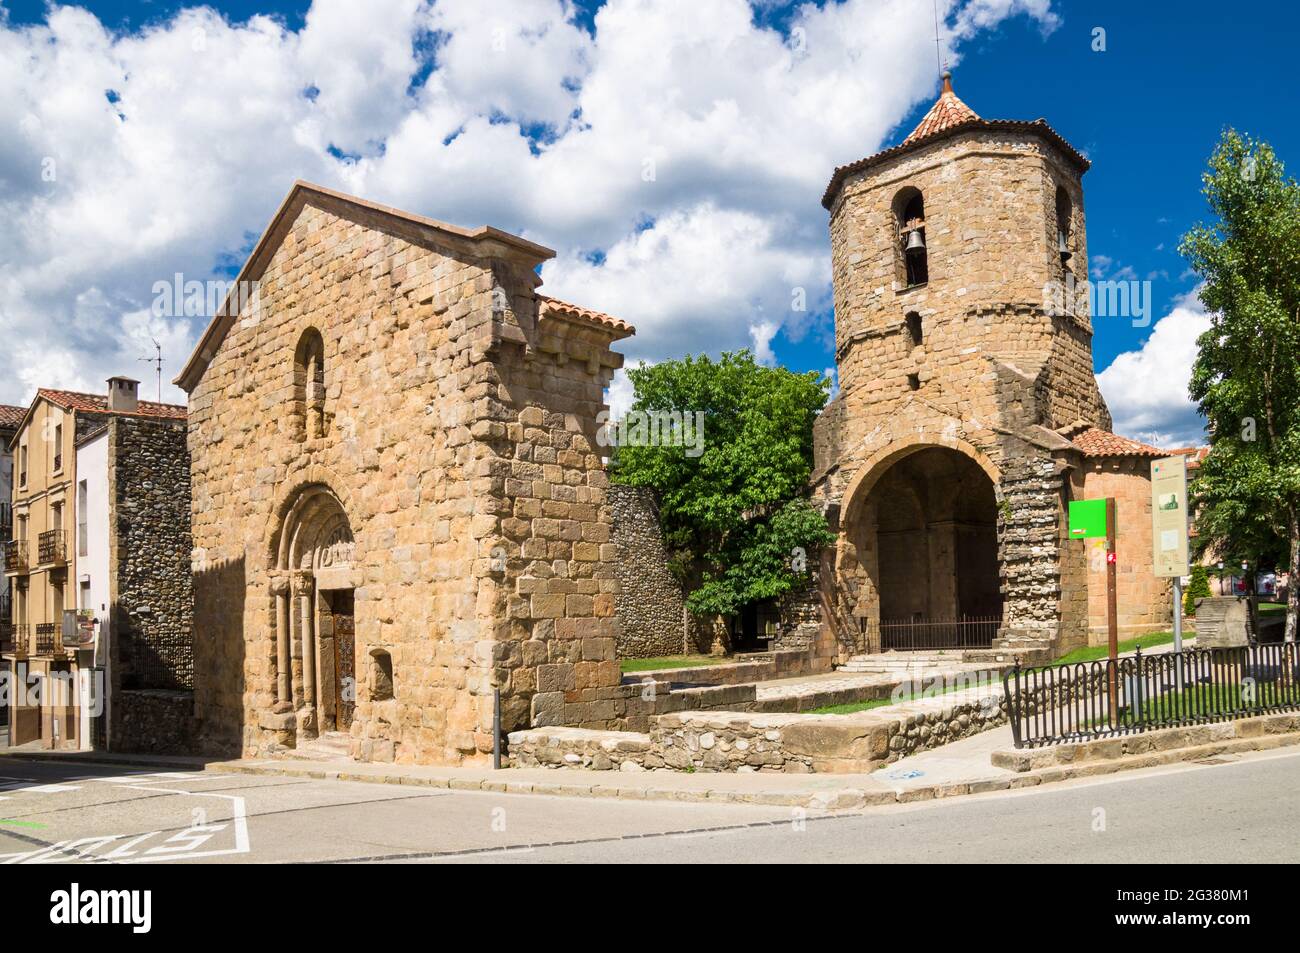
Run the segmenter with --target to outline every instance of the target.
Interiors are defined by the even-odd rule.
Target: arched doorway
[[[857,576],[855,615],[866,651],[912,650],[989,647],[1000,625],[1002,613],[997,529],[998,506],[993,482],[977,462],[961,452],[941,446],[927,446],[895,457],[851,506],[844,526],[853,565],[841,566],[841,573]]]
[[[357,689],[353,560],[355,545],[350,523],[339,498],[324,485],[314,484],[299,490],[283,517],[276,545],[276,570],[272,584],[276,601],[277,710],[299,712],[298,724],[310,735],[325,731],[348,731],[354,715]]]

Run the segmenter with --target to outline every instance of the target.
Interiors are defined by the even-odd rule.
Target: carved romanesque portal
[[[276,630],[277,711],[296,711],[298,731],[312,737],[323,730],[347,731],[351,724],[356,700],[354,597],[355,573],[353,566],[355,546],[350,523],[338,498],[324,485],[311,485],[300,490],[284,516],[278,536],[276,567],[271,584],[276,598]]]
[[[1002,617],[997,534],[998,509],[993,481],[975,461],[956,450],[928,445],[880,464],[875,478],[863,483],[845,514],[839,571],[856,595],[853,611],[862,645],[866,651],[988,647],[996,634]]]

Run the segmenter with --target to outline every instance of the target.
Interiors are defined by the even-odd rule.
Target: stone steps
[[[960,666],[964,659],[964,650],[921,652],[892,652],[851,656],[848,662],[838,668],[836,672],[875,674],[893,674],[914,675],[919,673]]]
[[[333,761],[350,759],[349,748],[350,738],[348,734],[341,732],[324,732],[316,738],[302,743],[292,750],[292,756],[300,759],[320,761]]]

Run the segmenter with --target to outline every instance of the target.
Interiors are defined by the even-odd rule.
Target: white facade
[[[97,621],[98,646],[94,657],[97,665],[108,658],[106,647],[110,638],[109,530],[108,432],[105,428],[77,445],[76,471],[77,485],[73,488],[74,508],[74,536],[76,579],[73,595],[78,609],[91,609]],[[80,709],[84,724],[79,735],[85,748],[91,735],[89,720],[92,706],[84,696]],[[105,671],[102,684],[107,685],[109,672]],[[82,685],[83,695],[90,690],[88,685]],[[111,704],[111,700],[104,696],[103,705]]]

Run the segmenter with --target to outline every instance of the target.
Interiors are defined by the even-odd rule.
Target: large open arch
[[[886,454],[865,470],[848,499],[843,519],[837,572],[854,596],[853,616],[860,631],[860,648],[867,651],[989,647],[1002,621],[1002,602],[998,547],[998,500],[988,463],[957,448],[921,444]]]

